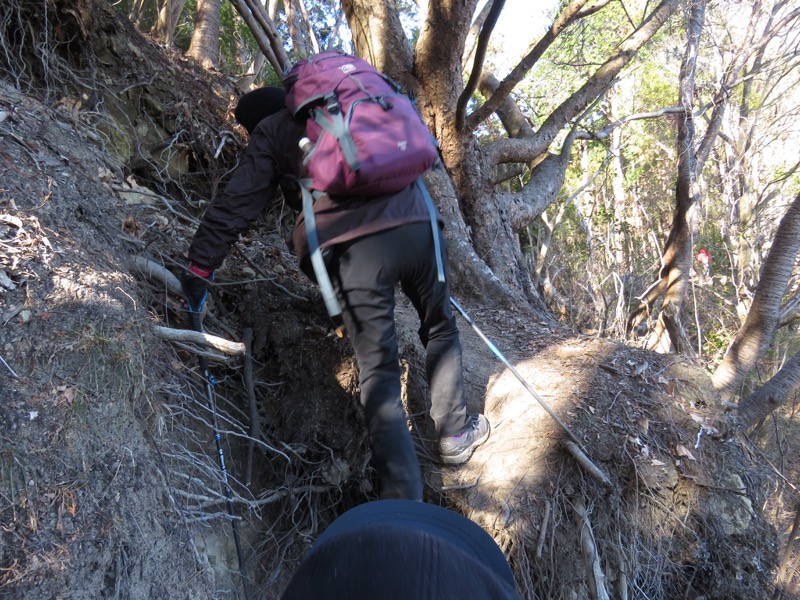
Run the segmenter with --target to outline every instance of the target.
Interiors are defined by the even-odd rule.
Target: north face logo
[[[342,72],[345,75],[355,70],[357,70],[356,69],[355,65],[351,63],[346,63],[348,64],[341,65],[339,68]]]
[[[407,140],[402,140],[397,142],[397,148],[401,151],[406,151],[408,145]]]

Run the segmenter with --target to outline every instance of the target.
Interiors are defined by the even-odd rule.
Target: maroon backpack
[[[304,163],[311,181],[311,188],[335,196],[375,196],[397,192],[413,182],[433,165],[438,155],[436,144],[412,102],[393,81],[379,72],[365,60],[337,51],[326,51],[300,61],[289,70],[284,79],[287,106],[293,115],[307,118],[306,132],[310,145],[306,142]]]

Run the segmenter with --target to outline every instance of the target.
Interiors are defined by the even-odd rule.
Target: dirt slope
[[[8,115],[0,125],[0,223],[2,292],[0,296],[0,345],[3,362],[0,378],[0,469],[3,475],[0,499],[1,594],[13,598],[88,598],[113,597],[166,598],[174,588],[186,590],[186,597],[206,598],[212,581],[206,557],[191,550],[191,536],[171,504],[158,458],[151,441],[152,418],[165,371],[146,352],[148,318],[124,264],[126,249],[120,244],[118,200],[101,178],[108,170],[95,146],[84,143],[81,128],[68,114],[44,108],[0,82],[0,110]]]
[[[158,338],[155,327],[188,328],[179,300],[164,278],[130,267],[135,256],[176,275],[203,204],[233,165],[242,144],[228,117],[233,95],[229,82],[164,54],[99,3],[86,13],[86,46],[97,85],[95,96],[69,95],[44,105],[9,80],[0,80],[0,463],[0,595],[10,598],[236,598],[241,590],[209,429],[210,417],[193,350]],[[489,415],[494,435],[465,468],[443,468],[432,459],[423,359],[412,308],[400,297],[397,312],[410,422],[423,462],[427,500],[462,511],[487,529],[507,553],[525,598],[768,598],[777,538],[761,512],[769,480],[740,441],[731,437],[704,373],[680,358],[661,356],[571,333],[524,313],[499,310],[455,293],[470,315],[566,426],[589,458],[583,465],[563,445],[568,435],[461,319],[470,406]],[[357,400],[357,377],[348,343],[331,335],[317,291],[298,271],[284,241],[294,216],[277,205],[240,244],[219,272],[205,326],[214,335],[250,342],[250,358],[213,358],[221,424],[255,597],[276,598],[296,564],[331,519],[352,506],[377,496]]]

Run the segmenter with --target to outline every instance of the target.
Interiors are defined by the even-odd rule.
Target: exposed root
[[[589,593],[594,600],[609,600],[610,597],[606,585],[606,578],[600,560],[589,515],[582,499],[578,499],[574,505],[575,520],[578,529],[583,557],[589,583]]]

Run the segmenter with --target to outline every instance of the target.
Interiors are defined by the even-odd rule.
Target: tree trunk
[[[417,81],[412,77],[413,61],[412,50],[406,39],[395,2],[388,0],[343,0],[342,5],[351,30],[356,53],[378,69],[387,74],[408,90],[417,91]]]
[[[145,0],[133,0],[131,3],[129,12],[128,13],[128,17],[131,22],[138,26],[141,26],[141,18],[144,13],[145,5]]]
[[[219,55],[220,17],[221,0],[198,0],[196,14],[194,22],[194,30],[189,48],[186,54],[197,61],[205,68],[216,68],[218,63]]]
[[[800,353],[793,356],[771,379],[757,389],[739,404],[738,411],[739,422],[738,426],[740,430],[745,430],[753,426],[762,419],[781,406],[786,402],[790,394],[800,388]]]
[[[276,73],[281,75],[290,64],[289,60],[283,47],[283,43],[279,36],[273,19],[264,6],[259,0],[231,0],[231,2],[252,33],[260,49]]]
[[[800,247],[800,194],[790,205],[779,226],[762,270],[760,280],[744,323],[713,375],[712,380],[714,386],[726,401],[732,397],[746,376],[754,367],[758,358],[766,351],[771,343],[781,315],[781,302],[786,290]]]
[[[186,0],[164,0],[156,22],[153,27],[153,35],[158,39],[162,41],[169,47],[173,47],[174,37],[174,33],[177,27],[180,15],[186,3]]]
[[[693,235],[696,224],[696,206],[699,196],[694,149],[694,132],[693,109],[695,93],[695,76],[700,37],[703,27],[705,11],[705,0],[696,0],[691,6],[690,13],[686,27],[687,41],[679,77],[681,113],[677,116],[678,174],[676,189],[676,206],[670,232],[662,254],[662,267],[660,273],[660,285],[652,286],[628,321],[628,331],[633,330],[651,312],[658,297],[663,293],[664,297],[657,325],[646,339],[646,348],[665,353],[670,351],[685,352],[691,349],[685,338],[681,321],[681,309],[686,296],[691,268]]]
[[[284,3],[287,22],[295,56],[300,57],[305,57],[319,52],[319,48],[315,33],[310,26],[306,9],[303,0],[289,0]]]

